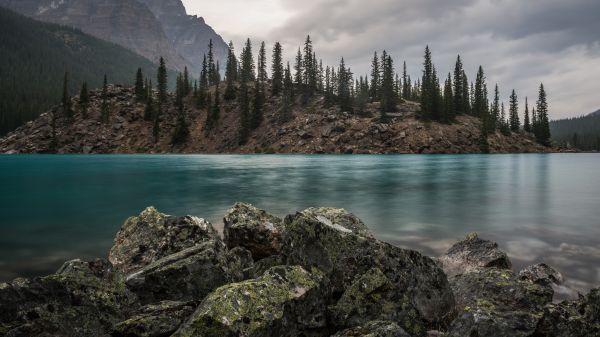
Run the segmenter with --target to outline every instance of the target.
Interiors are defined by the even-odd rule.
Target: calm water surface
[[[508,251],[516,269],[537,262],[545,262],[557,267],[567,277],[569,285],[583,291],[600,284],[600,155],[587,154],[520,155],[346,156],[229,155],[211,156],[0,156],[0,281],[54,272],[66,259],[105,257],[115,235],[124,220],[152,204],[165,213],[177,215],[190,214],[206,218],[219,227],[226,209],[237,201],[249,202],[280,216],[312,206],[332,206],[346,208],[362,218],[379,238],[401,246],[420,250],[429,255],[440,255],[454,242],[472,230],[499,242],[502,248]]]

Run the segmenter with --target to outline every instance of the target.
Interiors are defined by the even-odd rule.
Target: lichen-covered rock
[[[389,321],[372,321],[360,326],[351,328],[338,332],[331,337],[411,337],[408,333],[397,324],[393,322]]]
[[[158,260],[127,276],[126,285],[135,292],[143,303],[148,303],[165,300],[182,301],[199,301],[211,291],[225,284],[243,279],[243,270],[238,269],[241,264],[232,262],[233,256],[228,256],[225,246],[222,241],[212,239]]]
[[[128,319],[117,324],[112,334],[113,337],[158,337],[169,336],[176,331],[181,324],[193,313],[195,307],[194,303],[165,301],[159,303],[146,306],[140,309],[135,315]]]
[[[93,276],[102,279],[107,279],[114,280],[122,277],[121,275],[115,272],[113,267],[111,263],[107,260],[103,259],[96,259],[89,261],[83,261],[79,259],[75,259],[70,261],[65,262],[58,270],[55,274],[60,275],[64,274],[81,273],[87,276]]]
[[[552,284],[559,285],[563,283],[563,277],[561,273],[557,271],[553,268],[543,263],[539,263],[525,268],[519,272],[518,277],[520,280],[527,281],[545,286],[551,286]]]
[[[587,296],[583,296],[575,301],[564,301],[560,303],[547,305],[544,309],[543,316],[538,324],[534,337],[561,337],[565,336],[574,337],[600,336],[600,288],[591,291]]]
[[[373,238],[373,236],[367,225],[362,222],[358,217],[344,209],[325,207],[319,208],[309,208],[301,212],[306,216],[311,217],[318,221],[322,222],[322,223],[335,228],[342,228],[353,232],[354,234],[368,238]]]
[[[157,260],[208,240],[217,239],[219,234],[208,221],[192,216],[177,217],[164,214],[159,212],[153,207],[148,207],[137,216],[127,219],[115,239],[109,254],[109,261],[120,271],[127,273],[137,270]]]
[[[457,306],[458,316],[453,322],[449,330],[449,336],[453,337],[472,336],[506,337],[531,336],[535,330],[538,322],[542,315],[544,306],[552,301],[552,288],[519,280],[512,271],[494,268],[477,268],[456,276],[450,279]]]
[[[108,278],[102,279],[95,276],[93,270],[86,270],[82,263],[73,263],[77,268],[65,269],[58,274],[28,280],[24,279],[17,279],[10,283],[0,284],[0,330],[2,336],[12,337],[23,336],[108,336],[114,325],[123,319],[138,306],[136,296],[128,290],[122,282],[116,280],[112,281]]]
[[[224,240],[229,248],[239,247],[243,247],[247,249],[251,252],[254,259],[258,260],[272,255],[276,255],[281,253],[282,220],[281,219],[251,205],[242,203],[236,203],[227,213],[224,218]]]
[[[445,272],[449,277],[466,272],[475,268],[488,268],[492,267],[502,269],[511,269],[512,265],[506,253],[499,249],[497,243],[479,238],[476,233],[470,233],[464,240],[457,243],[452,246],[445,255],[441,256],[439,260]]]
[[[395,321],[408,332],[417,336],[423,335],[429,326],[442,325],[448,322],[454,305],[453,296],[445,274],[433,260],[414,251],[403,249],[357,234],[352,230],[340,225],[334,226],[330,223],[303,213],[299,213],[285,218],[284,254],[289,265],[300,265],[308,269],[315,267],[324,272],[330,280],[333,297],[330,300],[336,313],[352,318],[352,325],[347,321],[342,320],[331,322],[337,329],[347,328],[373,320],[380,319],[380,315]],[[353,303],[350,308],[341,309],[351,302],[351,293],[361,292],[361,286],[356,279],[362,277],[370,282],[361,295],[375,303],[377,296],[394,306],[381,308],[371,315],[362,316],[356,312],[362,312],[370,306],[369,302]],[[334,305],[343,298],[338,308]],[[348,296],[342,296],[348,290]],[[397,308],[398,312],[391,314]]]
[[[299,266],[281,266],[272,268],[259,278],[238,283],[225,285],[207,296],[192,316],[174,335],[180,337],[200,336],[205,337],[232,337],[243,336],[247,337],[288,336],[323,336],[326,326],[324,304],[326,290],[323,286],[323,275],[317,271],[309,272]]]

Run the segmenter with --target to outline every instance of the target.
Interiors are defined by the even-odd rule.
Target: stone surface
[[[114,240],[114,244],[109,253],[109,259],[118,270],[127,273],[137,270],[155,261],[167,256],[209,240],[218,239],[218,234],[208,221],[193,216],[177,217],[167,215],[159,212],[154,207],[148,207],[137,216],[129,218],[124,224]]]
[[[336,314],[353,318],[351,326],[349,320],[336,320],[330,323],[340,329],[349,327],[382,317],[392,319],[408,332],[417,336],[423,335],[429,326],[444,324],[449,321],[454,302],[453,296],[446,277],[434,261],[414,251],[406,250],[360,235],[342,225],[320,220],[310,212],[287,216],[285,222],[284,254],[289,265],[297,264],[309,269],[316,268],[324,272],[331,282],[332,297],[329,301],[335,304],[339,300],[343,300],[337,308],[333,307]],[[383,306],[367,317],[360,315],[376,301],[377,296],[381,296],[391,306]],[[352,301],[353,292],[360,292],[367,302],[355,301],[356,307],[343,308],[344,304]],[[363,289],[355,280],[362,275],[369,285]]]
[[[439,258],[445,273],[450,277],[467,272],[470,270],[481,267],[486,268],[493,267],[501,269],[511,269],[512,265],[506,253],[499,249],[497,243],[479,238],[476,233],[471,233],[463,240],[455,244],[449,249],[447,253]]]
[[[519,279],[546,286],[549,286],[553,284],[558,285],[562,284],[563,280],[562,274],[551,267],[543,263],[529,266],[520,271],[518,275]]]
[[[324,304],[323,275],[317,271],[312,273],[298,266],[288,267],[281,266],[270,269],[264,275],[257,279],[226,285],[216,290],[205,298],[193,315],[174,336],[232,337],[237,336],[301,336],[322,335],[326,326]]]
[[[575,301],[566,301],[556,304],[547,305],[544,309],[543,316],[539,322],[534,337],[561,337],[565,336],[574,337],[600,336],[600,288],[592,290],[588,295]]]
[[[304,215],[310,217],[328,226],[350,231],[355,234],[359,235],[366,238],[374,238],[367,225],[362,222],[358,217],[344,209],[325,207],[319,208],[309,208],[301,212]]]
[[[411,337],[408,333],[394,322],[386,321],[372,321],[360,326],[351,328],[338,332],[331,337]]]
[[[195,308],[195,303],[164,301],[159,303],[145,306],[130,318],[117,324],[114,329],[111,336],[116,337],[158,337],[169,336],[176,331],[181,324],[192,314]]]
[[[257,260],[273,255],[277,255],[281,253],[282,220],[268,213],[249,204],[237,203],[227,213],[224,218],[224,240],[229,248],[239,247],[243,247],[247,249],[252,253],[252,257]]]

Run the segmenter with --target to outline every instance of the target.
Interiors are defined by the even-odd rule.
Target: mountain
[[[77,28],[90,35],[121,45],[154,62],[162,56],[166,59],[168,67],[181,71],[187,66],[194,74],[198,74],[201,67],[202,55],[207,52],[208,40],[213,39],[217,56],[224,61],[227,53],[227,46],[221,37],[200,18],[188,16],[180,0],[151,1],[123,0],[0,0],[0,5],[39,20]]]
[[[207,51],[207,46],[212,38],[215,58],[221,61],[224,68],[228,53],[228,46],[224,41],[211,27],[207,25],[202,17],[192,16],[188,15],[184,6],[181,0],[138,0],[147,6],[161,23],[164,31],[178,53],[191,63],[192,66],[191,71],[195,74],[199,74],[202,66],[203,56]]]
[[[549,122],[553,140],[559,144],[570,147],[586,151],[600,151],[600,110],[594,112],[584,116],[553,121]]]
[[[105,72],[111,82],[132,84],[137,67],[142,67],[144,73],[154,77],[157,66],[148,60],[125,48],[88,35],[78,30],[54,24],[40,22],[13,12],[0,7],[0,70],[0,131],[0,135],[12,130],[27,121],[36,118],[41,113],[60,101],[62,93],[62,82],[65,71],[69,71],[69,89],[71,94],[78,93],[82,82],[86,81],[91,89],[101,86]]]
[[[144,120],[145,104],[136,101],[131,87],[110,86],[109,93],[111,110],[109,123],[100,123],[100,95],[98,91],[91,93],[91,104],[86,118],[77,112],[72,122],[65,118],[57,107],[0,140],[0,153],[253,153],[257,152],[278,153],[480,153],[480,119],[472,116],[459,116],[456,123],[444,124],[433,122],[425,123],[418,119],[416,113],[420,108],[418,103],[408,101],[400,104],[397,112],[388,122],[381,122],[378,117],[362,117],[343,112],[338,106],[327,107],[323,95],[316,95],[305,103],[301,94],[295,95],[289,117],[284,118],[282,97],[273,97],[269,94],[263,109],[263,121],[250,135],[246,144],[239,145],[240,110],[236,100],[222,102],[218,119],[213,129],[207,129],[207,109],[196,109],[192,95],[185,99],[184,119],[189,128],[189,136],[186,142],[180,145],[171,145],[172,137],[177,124],[177,111],[174,98],[171,94],[161,116],[157,142],[153,133],[153,122]],[[490,151],[496,153],[519,152],[546,152],[554,150],[537,144],[532,137],[521,133],[515,133],[509,136],[496,132],[488,137]],[[380,103],[370,103],[367,109],[371,116],[378,116]],[[54,143],[52,136],[52,122],[55,113],[56,138]],[[77,106],[76,97],[72,103]],[[221,85],[220,97],[224,90]],[[212,97],[216,93],[212,87]]]

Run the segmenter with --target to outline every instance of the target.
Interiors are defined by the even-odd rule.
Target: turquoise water
[[[212,156],[0,156],[0,281],[53,272],[66,260],[77,257],[88,258],[105,256],[118,229],[125,219],[152,204],[165,213],[179,215],[190,214],[206,218],[219,227],[226,209],[237,201],[249,202],[280,216],[312,206],[344,207],[361,217],[379,238],[404,247],[418,249],[430,255],[440,255],[454,242],[473,230],[499,242],[502,248],[508,251],[516,267],[543,261],[555,266],[565,274],[571,286],[583,290],[600,283],[600,155],[586,154],[519,155],[343,156],[232,155]]]

